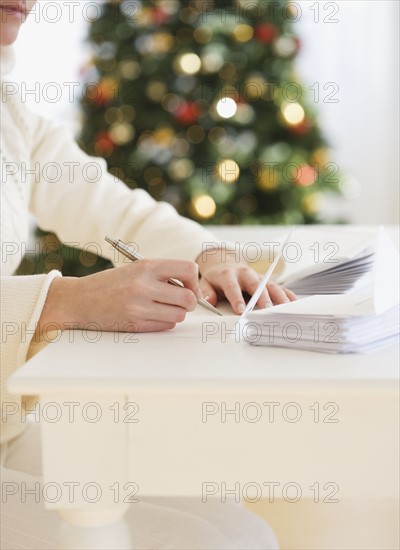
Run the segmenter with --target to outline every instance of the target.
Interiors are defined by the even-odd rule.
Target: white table
[[[47,498],[46,507],[58,510],[67,521],[80,525],[110,524],[123,516],[129,503],[144,495],[173,495],[224,498],[229,491],[237,497],[255,500],[261,497],[288,499],[312,498],[327,502],[348,497],[383,498],[398,496],[398,378],[398,351],[396,347],[368,355],[349,355],[337,356],[283,349],[254,347],[222,334],[222,322],[229,330],[238,319],[228,313],[222,318],[206,314],[199,307],[182,325],[167,333],[131,335],[66,330],[58,342],[49,345],[10,378],[9,389],[16,394],[39,394],[43,437],[44,481],[52,491],[53,503]],[[266,228],[219,228],[218,235],[232,240],[232,236],[262,242],[282,234],[282,230]],[[217,333],[206,340],[203,323],[216,323]]]

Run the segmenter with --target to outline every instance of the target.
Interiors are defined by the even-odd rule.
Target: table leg
[[[126,402],[125,396],[115,395],[106,396],[82,393],[73,395],[62,393],[42,396],[40,401],[41,411],[43,466],[43,499],[47,509],[56,509],[67,522],[81,526],[103,526],[115,523],[123,517],[129,506],[129,496],[132,492],[132,484],[129,479],[128,431],[122,415],[117,412],[123,409]]]

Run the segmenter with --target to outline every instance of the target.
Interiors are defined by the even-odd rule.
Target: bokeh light
[[[192,205],[194,212],[198,217],[204,219],[208,219],[215,215],[216,209],[216,204],[212,197],[208,195],[204,194],[196,197],[192,201]]]
[[[235,182],[239,177],[240,173],[240,169],[238,165],[234,160],[230,159],[224,159],[219,162],[217,168],[218,174],[222,182],[227,184],[231,184]]]
[[[304,121],[305,116],[305,112],[302,106],[298,103],[284,103],[281,108],[282,113],[285,120],[288,124],[294,126],[300,124]]]
[[[220,117],[227,119],[233,117],[236,113],[237,109],[237,105],[235,101],[231,98],[224,98],[220,100],[219,100],[216,106],[217,113],[218,113]]]
[[[296,179],[297,184],[301,186],[308,186],[313,184],[316,182],[318,175],[316,170],[312,166],[308,165],[303,165],[298,168]]]
[[[246,24],[240,24],[235,27],[235,28],[233,32],[233,37],[239,42],[243,42],[241,43],[247,42],[253,38],[254,31],[252,27],[250,25]]]
[[[178,62],[178,66],[182,72],[189,75],[193,75],[199,72],[201,65],[201,61],[199,57],[194,53],[185,53],[180,57]]]

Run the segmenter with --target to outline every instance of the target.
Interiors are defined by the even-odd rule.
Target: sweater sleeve
[[[153,257],[195,260],[202,250],[204,243],[216,243],[215,236],[200,225],[179,215],[172,206],[164,202],[157,202],[145,191],[141,189],[130,190],[122,181],[108,173],[106,164],[103,159],[91,157],[82,152],[67,130],[31,113],[35,127],[33,155],[32,162],[41,177],[35,177],[32,185],[30,209],[42,229],[55,232],[62,242],[85,249],[85,247],[117,263],[115,252],[103,239],[107,235],[133,243],[144,256]]]
[[[3,410],[2,419],[1,442],[8,440],[22,431],[24,426],[21,420],[21,404],[20,399],[7,393],[6,383],[9,376],[25,362],[30,343],[45,302],[50,285],[55,278],[61,276],[61,273],[55,270],[46,275],[14,276],[2,276],[0,280],[1,333],[1,401]]]

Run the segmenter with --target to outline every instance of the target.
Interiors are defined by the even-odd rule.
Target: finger
[[[199,285],[199,273],[198,266],[195,262],[180,260],[164,260],[158,263],[156,269],[156,276],[159,280],[164,282],[171,278],[177,279],[183,283],[185,287],[192,291],[198,298],[202,297]]]
[[[245,308],[245,302],[243,297],[242,290],[237,277],[237,272],[228,270],[221,275],[221,280],[220,285],[223,292],[226,298],[230,303],[233,309],[236,314],[242,314]]]
[[[290,301],[287,295],[283,289],[278,285],[275,283],[268,283],[267,288],[268,292],[271,299],[274,304],[280,304],[287,303]]]
[[[203,294],[205,299],[212,305],[216,305],[218,301],[218,297],[217,293],[214,288],[206,279],[202,278],[200,281],[200,288]]]
[[[297,298],[296,294],[289,289],[282,287],[282,289],[286,294],[290,301],[296,301],[297,299]]]
[[[197,305],[197,299],[193,292],[187,288],[179,287],[163,282],[156,282],[151,289],[151,297],[153,301],[163,304],[177,306],[183,308],[187,311],[194,311]]]
[[[246,268],[240,275],[240,283],[242,290],[247,292],[251,296],[255,293],[260,283],[260,277],[254,270],[250,268]],[[266,289],[264,289],[261,294],[256,304],[261,308],[271,307],[273,305],[268,293]]]
[[[177,306],[169,305],[162,303],[154,302],[149,308],[148,306],[144,316],[146,320],[153,321],[160,321],[168,323],[179,323],[184,321],[186,317],[187,312],[184,308]]]
[[[146,321],[160,321],[166,323],[173,323],[175,324],[181,322],[185,319],[187,311],[182,307],[161,303],[149,299],[134,303],[127,315],[129,319],[131,317],[133,323],[138,322],[138,323]]]

